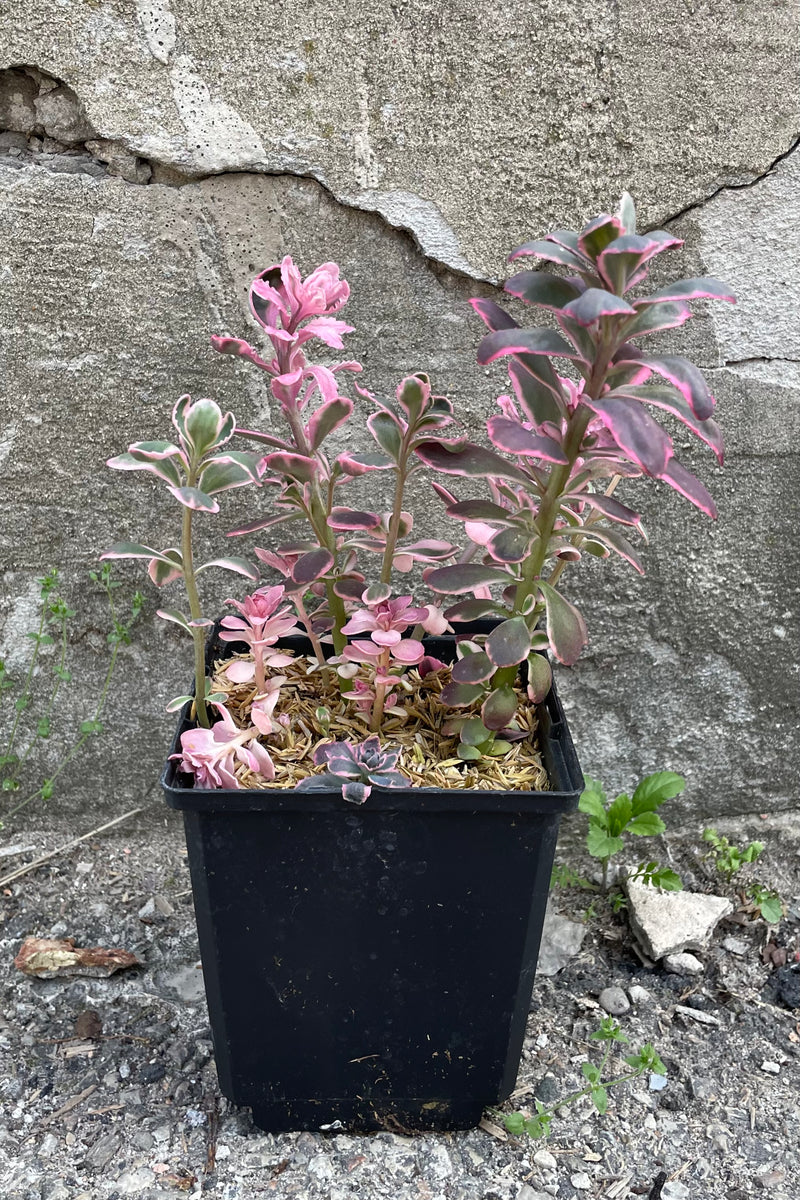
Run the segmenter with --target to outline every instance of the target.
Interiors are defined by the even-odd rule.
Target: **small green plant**
[[[587,775],[578,808],[588,816],[587,848],[590,855],[600,860],[602,868],[602,889],[605,894],[608,887],[608,867],[611,858],[622,850],[625,844],[623,835],[654,836],[664,832],[666,826],[656,811],[665,801],[678,795],[685,788],[685,779],[673,772],[666,771],[650,774],[641,780],[631,798],[624,792],[609,803],[601,784]],[[669,868],[660,867],[656,861],[641,862],[630,877],[669,890],[680,890],[682,885],[679,876]]]
[[[489,1110],[493,1116],[501,1121],[508,1132],[515,1136],[526,1134],[537,1141],[550,1135],[552,1118],[557,1110],[589,1097],[596,1110],[603,1116],[608,1108],[608,1093],[610,1089],[636,1079],[646,1072],[666,1076],[666,1069],[658,1054],[651,1044],[644,1045],[623,1059],[631,1070],[617,1077],[605,1078],[604,1073],[616,1044],[628,1045],[628,1039],[622,1032],[618,1023],[611,1017],[605,1017],[596,1031],[590,1035],[590,1040],[607,1044],[600,1065],[587,1061],[582,1063],[581,1070],[586,1082],[585,1086],[548,1106],[535,1099],[535,1115],[527,1116],[521,1112],[505,1114],[495,1110]]]
[[[763,843],[755,841],[751,842],[744,848],[740,848],[730,842],[728,838],[720,835],[713,827],[705,828],[702,836],[704,842],[711,847],[706,857],[712,859],[717,870],[721,874],[730,882],[732,878],[744,865],[752,863],[760,856],[764,848]]]
[[[756,882],[748,887],[747,894],[759,912],[763,920],[769,924],[779,924],[783,917],[783,903],[778,893],[771,889],[765,888]]]
[[[63,686],[72,682],[72,672],[68,669],[70,624],[77,612],[66,603],[58,589],[58,571],[52,568],[40,581],[38,628],[26,634],[35,646],[23,680],[17,681],[9,673],[4,661],[0,659],[0,694],[17,691],[9,733],[0,756],[0,789],[4,793],[23,793],[23,797],[3,814],[6,821],[37,798],[48,800],[53,796],[57,779],[90,738],[104,732],[100,718],[107,699],[120,647],[131,641],[131,630],[144,602],[139,591],[134,595],[129,616],[124,620],[117,615],[113,593],[121,585],[112,578],[110,565],[105,564],[99,572],[90,571],[90,579],[105,592],[112,625],[107,637],[110,655],[105,677],[98,699],[90,716],[80,722],[74,739],[43,781],[35,786],[26,778],[25,767],[34,751],[51,737],[54,725],[63,706],[57,703]],[[43,706],[35,716],[37,703]]]
[[[586,890],[596,890],[596,885],[586,878],[580,875],[572,868],[566,864],[555,864],[552,869],[550,885],[551,889],[555,887],[577,887]]]

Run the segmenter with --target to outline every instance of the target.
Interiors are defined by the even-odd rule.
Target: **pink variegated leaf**
[[[182,482],[182,477],[177,465],[171,458],[163,455],[148,455],[135,452],[133,445],[128,452],[107,460],[107,466],[120,470],[141,470],[150,472],[173,486],[180,486]],[[177,454],[184,458],[179,448],[175,447]]]
[[[183,413],[183,424],[186,438],[201,458],[213,448],[220,446],[230,439],[234,432],[235,420],[232,413],[223,414],[216,402],[209,398],[201,398],[187,406]]]
[[[317,389],[325,402],[337,399],[339,390],[334,372],[335,368],[330,368],[319,365],[305,366],[301,373],[310,381],[304,396],[305,402],[309,401]],[[347,364],[341,364],[342,368]]]
[[[736,298],[727,285],[713,277],[701,277],[682,280],[666,285],[653,293],[636,301],[636,307],[668,301],[687,301],[697,299],[717,299],[736,304]]]
[[[415,665],[421,661],[425,655],[425,650],[422,642],[412,638],[403,638],[400,642],[393,646],[391,651],[393,659],[400,663],[407,665]]]
[[[512,358],[507,367],[515,394],[523,411],[535,426],[540,426],[548,422],[558,427],[566,409],[563,390],[557,374],[548,358],[541,356],[519,355]]]
[[[499,615],[505,611],[497,602],[490,599],[471,599],[460,601],[448,608],[445,613],[448,620],[454,622],[469,622],[489,616]]]
[[[379,446],[396,464],[399,460],[403,441],[404,429],[399,420],[390,411],[382,410],[370,415],[367,421],[367,425],[372,435]]]
[[[255,582],[259,580],[259,572],[244,558],[233,556],[210,560],[195,569],[197,574],[212,567],[223,569],[243,576]]]
[[[641,309],[636,301],[637,316],[624,330],[624,335],[626,340],[663,330],[679,327],[692,317],[692,312],[686,304],[666,302],[657,304],[649,304]]]
[[[595,343],[589,329],[570,316],[563,310],[556,313],[556,321],[559,327],[573,345],[580,356],[580,364],[590,364],[593,360],[595,353]],[[579,370],[586,374],[585,368],[579,364]]]
[[[578,239],[578,249],[582,255],[594,262],[607,246],[625,233],[624,225],[619,217],[606,214],[601,214],[590,222],[582,229]]]
[[[213,513],[219,512],[219,505],[214,499],[197,488],[189,487],[178,487],[170,486],[168,489],[181,504],[192,510]]]
[[[376,453],[363,453],[353,454],[346,452],[337,457],[336,462],[344,474],[350,476],[360,476],[375,470],[385,470],[393,468],[395,465],[391,458],[385,455]]]
[[[662,475],[663,480],[713,519],[717,518],[717,510],[715,502],[703,484],[677,461],[673,457]]]
[[[483,695],[485,690],[481,684],[474,684],[451,682],[444,687],[441,693],[441,703],[447,707],[456,708],[468,707]]]
[[[506,292],[521,299],[529,304],[551,310],[559,310],[580,295],[580,291],[574,284],[567,280],[542,271],[523,271],[507,280],[504,286]]]
[[[505,728],[514,717],[518,706],[517,696],[513,688],[508,685],[502,685],[491,692],[484,702],[481,708],[481,719],[486,728],[495,731]]]
[[[479,344],[477,358],[480,365],[487,365],[500,357],[510,355],[528,355],[552,357],[578,358],[578,354],[574,347],[554,330],[543,328],[533,329],[502,329],[485,335]]]
[[[312,450],[316,451],[328,435],[347,421],[353,411],[353,402],[346,397],[337,397],[323,403],[313,415],[306,426],[305,433]]]
[[[377,514],[364,511],[353,510],[345,507],[335,507],[331,510],[328,520],[329,527],[338,530],[369,530],[381,526],[381,521]]]
[[[520,563],[527,559],[530,552],[534,534],[523,526],[516,525],[509,527],[503,528],[498,531],[493,531],[493,535],[486,545],[489,552],[494,559],[502,563]]]
[[[402,546],[398,553],[410,557],[412,561],[425,562],[441,561],[450,557],[456,553],[456,547],[445,541],[434,539],[427,539]]]
[[[481,477],[492,476],[513,481],[526,488],[530,486],[530,479],[521,469],[492,451],[471,443],[457,443],[458,448],[451,449],[448,443],[441,441],[422,442],[416,449],[417,456],[427,465],[440,472],[463,476]]]
[[[433,569],[425,575],[426,583],[435,591],[442,594],[462,594],[474,591],[478,586],[490,586],[494,584],[507,584],[509,575],[501,568],[472,563],[462,563]]]
[[[300,556],[294,566],[292,572],[292,577],[295,583],[302,586],[307,586],[327,573],[333,565],[334,561],[333,555],[326,549],[320,548],[311,551]]]
[[[396,398],[400,407],[406,415],[410,424],[413,425],[430,402],[431,388],[428,376],[420,373],[404,378],[396,389]]]
[[[646,385],[641,387],[633,386],[616,387],[613,392],[606,394],[612,396],[623,396],[652,405],[670,413],[682,422],[713,450],[721,465],[723,461],[724,443],[721,429],[713,419],[698,420],[678,390],[670,385]]]
[[[564,497],[566,501],[579,501],[588,505],[610,519],[638,529],[641,525],[641,516],[609,495],[589,492],[573,492]]]
[[[619,352],[614,363],[638,365],[649,368],[653,372],[668,380],[679,390],[697,418],[706,421],[713,413],[714,401],[700,370],[685,358],[678,356],[654,356],[626,344]],[[618,386],[615,378],[614,385]]]
[[[573,665],[588,639],[585,622],[580,612],[551,586],[539,579],[537,587],[545,602],[546,612],[546,628],[551,647],[557,659],[565,665]]]
[[[253,661],[248,661],[244,659],[240,659],[232,662],[225,668],[225,674],[230,681],[236,683],[250,683],[255,677],[255,665]]]
[[[319,465],[314,458],[294,453],[282,452],[276,452],[266,456],[267,467],[271,470],[290,477],[301,483],[311,483],[316,477],[319,471]]]
[[[283,439],[258,431],[243,429],[236,426],[235,433],[239,436],[244,437],[261,444],[263,444],[277,449],[288,450],[292,449],[291,445]]]
[[[336,579],[333,585],[333,590],[336,595],[343,599],[357,602],[361,602],[365,587],[365,580],[362,574],[352,574],[351,575],[341,576]]]
[[[251,345],[246,340],[230,337],[213,335],[210,340],[213,348],[219,352],[245,358],[261,369],[272,373],[271,365],[265,361]]]
[[[126,542],[114,543],[109,550],[100,555],[100,560],[113,560],[130,558],[137,559],[156,559],[171,568],[175,566],[175,559],[171,556],[176,552],[172,549],[160,552],[141,544]]]
[[[474,298],[468,301],[491,331],[495,331],[503,329],[520,329],[519,323],[495,302],[488,299]]]
[[[597,401],[585,395],[582,399],[586,405],[599,415],[621,449],[648,474],[655,477],[662,475],[673,452],[671,440],[661,427],[643,409],[637,402],[617,397],[611,397],[607,394]]]
[[[603,318],[636,315],[634,307],[618,296],[601,288],[588,288],[584,293],[564,307],[563,313],[583,327],[591,326]],[[574,350],[570,357],[575,357]]]
[[[457,503],[457,498],[449,490],[439,483],[435,481],[431,481],[431,486],[441,500],[447,505],[452,505]]]
[[[567,465],[569,461],[560,445],[552,438],[536,435],[519,422],[501,415],[490,417],[486,424],[491,441],[497,449],[513,454],[534,457],[562,465]]]
[[[452,678],[456,683],[471,685],[483,683],[490,679],[495,669],[495,665],[489,656],[482,649],[475,652],[467,653],[452,666]]]
[[[172,566],[168,565],[163,558],[152,558],[148,565],[148,575],[156,586],[161,587],[183,576],[183,558],[178,548],[171,548],[164,551],[163,555],[172,560]]]
[[[526,243],[514,250],[509,256],[509,261],[514,261],[521,257],[530,256],[569,267],[581,271],[591,270],[591,265],[577,250],[577,243],[574,251],[549,239],[555,236],[551,234],[548,239],[534,240]]]
[[[487,637],[484,649],[497,669],[517,665],[527,658],[531,645],[531,634],[523,617],[512,617],[498,625]]]
[[[486,500],[476,499],[450,504],[447,509],[447,515],[462,520],[472,520],[498,522],[504,525],[514,524],[514,514],[507,509]]]
[[[264,458],[260,455],[237,452],[207,460],[201,471],[199,481],[205,494],[211,496],[222,491],[240,487],[254,482],[258,483],[263,472]]]
[[[659,230],[646,235],[624,234],[610,243],[598,257],[597,264],[599,273],[604,283],[617,293],[622,294],[632,288],[647,275],[649,262],[663,250],[676,248],[684,244],[682,240]]]
[[[232,530],[228,532],[226,536],[230,537],[239,536],[261,531],[264,529],[283,524],[289,521],[301,519],[301,513],[291,512],[289,513],[282,513],[254,521]]]
[[[541,703],[546,697],[552,685],[552,670],[546,657],[539,653],[530,653],[527,659],[526,669],[528,698],[534,703]]]
[[[639,574],[644,575],[644,568],[637,553],[624,536],[616,530],[606,528],[600,529],[596,526],[592,525],[575,531],[580,534],[586,539],[593,540],[614,551],[633,566]]]

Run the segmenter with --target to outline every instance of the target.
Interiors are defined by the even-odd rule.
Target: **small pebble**
[[[646,1129],[650,1131],[657,1131],[657,1123],[653,1113],[647,1113],[644,1119],[643,1124]]]
[[[557,1168],[557,1162],[554,1156],[545,1148],[536,1152],[533,1157],[533,1162],[541,1169],[547,1171],[555,1171]]]
[[[738,956],[745,956],[749,950],[749,946],[746,941],[729,936],[724,938],[721,945],[729,952]]]
[[[761,1070],[772,1075],[778,1075],[780,1072],[780,1064],[774,1061],[764,1060],[761,1064]]]
[[[661,1200],[691,1200],[691,1194],[687,1186],[679,1181],[668,1181],[664,1186],[661,1192]]]
[[[587,1191],[591,1189],[592,1185],[592,1181],[589,1175],[585,1172],[580,1172],[570,1176],[570,1181],[572,1185],[576,1190]]]
[[[666,956],[663,960],[664,967],[667,972],[678,975],[697,976],[704,973],[703,963],[692,954],[686,952],[678,954]]]
[[[648,1004],[652,1002],[652,993],[645,988],[639,985],[632,985],[628,990],[628,995],[633,1005]]]
[[[599,1004],[609,1014],[615,1016],[621,1016],[629,1012],[631,1006],[628,998],[622,988],[614,986],[603,989],[599,996]]]
[[[786,1179],[786,1172],[780,1169],[773,1169],[760,1174],[755,1177],[756,1184],[762,1189],[767,1190],[780,1186]]]
[[[649,1087],[650,1091],[662,1091],[667,1085],[668,1080],[666,1076],[654,1073],[649,1075]]]

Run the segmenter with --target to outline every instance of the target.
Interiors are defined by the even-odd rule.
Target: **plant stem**
[[[202,614],[193,566],[192,547],[192,510],[184,505],[182,525],[182,555],[185,584],[192,620],[202,620]],[[195,687],[195,701],[198,723],[202,728],[211,728],[206,704],[205,639],[203,627],[193,627]],[[196,486],[195,474],[193,465],[188,482],[189,487]]]
[[[369,728],[371,733],[379,733],[384,712],[385,698],[388,690],[386,685],[375,685],[375,699],[373,703]],[[386,673],[388,672],[391,651],[387,648],[381,655],[376,669]]]
[[[325,659],[324,650],[318,637],[314,632],[311,620],[304,605],[301,593],[299,591],[292,594],[292,600],[297,611],[300,620],[310,641],[318,662],[323,669],[325,665]]]
[[[402,505],[406,480],[408,451],[407,444],[408,432],[402,443],[400,458],[397,467],[395,493],[392,513],[387,533],[387,537],[381,572],[381,582],[388,585],[391,581],[394,555],[402,516]]]

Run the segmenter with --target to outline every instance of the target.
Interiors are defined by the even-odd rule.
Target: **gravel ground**
[[[796,1200],[800,1170],[800,978],[794,970],[800,939],[800,821],[788,817],[723,823],[724,832],[742,842],[757,835],[768,848],[749,873],[779,891],[790,909],[773,942],[786,951],[786,966],[763,962],[767,928],[739,911],[719,926],[703,959],[705,974],[692,978],[646,969],[634,952],[624,916],[586,890],[559,887],[553,895],[558,910],[587,924],[582,951],[557,975],[537,982],[516,1095],[516,1106],[529,1110],[535,1094],[548,1103],[580,1086],[580,1063],[598,1052],[588,1038],[603,1014],[598,998],[603,988],[644,989],[620,1021],[633,1046],[653,1041],[668,1069],[667,1087],[645,1077],[614,1092],[604,1119],[583,1104],[557,1115],[548,1143],[512,1138],[493,1128],[411,1138],[385,1133],[363,1136],[310,1134],[266,1135],[254,1128],[247,1110],[233,1110],[217,1091],[180,824],[154,810],[55,859],[2,889],[0,897],[0,1040],[5,1061],[0,1082],[0,1195],[3,1200],[107,1200],[206,1195],[225,1200],[266,1196],[334,1200],[535,1200],[606,1197],[610,1200],[740,1200],[751,1195]],[[74,937],[79,946],[124,947],[144,963],[110,978],[31,979],[12,964],[25,936]],[[698,831],[671,838],[667,849],[687,886],[737,897],[701,859]],[[64,831],[4,831],[0,853],[14,841],[40,854],[64,842]],[[593,864],[581,858],[574,820],[558,854],[585,874]],[[35,855],[0,858],[0,876]]]

